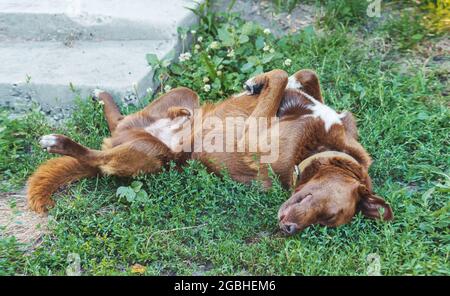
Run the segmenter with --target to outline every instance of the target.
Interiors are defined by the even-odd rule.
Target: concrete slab
[[[173,39],[177,34],[177,27],[190,25],[196,19],[192,17],[192,12],[185,7],[196,7],[196,0],[166,0],[162,1],[148,0],[135,0],[131,1],[113,0],[8,0],[1,0],[0,5],[0,41],[11,40],[23,40],[42,41],[59,40],[64,41],[69,35],[78,40],[150,40]]]
[[[109,91],[119,98],[127,100],[144,96],[148,88],[156,88],[152,79],[153,74],[144,56],[149,53],[155,53],[160,58],[164,58],[172,49],[178,54],[181,47],[177,32],[177,27],[187,27],[196,22],[198,18],[186,7],[195,7],[204,0],[135,0],[131,1],[113,0],[1,0],[0,6],[0,105],[8,106],[17,111],[29,108],[35,100],[46,111],[58,116],[66,111],[76,96],[86,97],[93,88],[101,88]]]
[[[6,42],[0,43],[0,56],[4,62],[0,68],[0,100],[2,105],[21,107],[25,104],[30,106],[29,99],[35,100],[46,110],[51,110],[53,106],[64,106],[71,103],[77,94],[85,98],[93,88],[100,88],[110,91],[120,98],[132,95],[144,96],[148,87],[154,87],[152,80],[152,72],[145,58],[147,53],[156,53],[161,59],[177,46],[177,40],[143,40],[139,41],[127,41],[77,42],[70,49],[59,42]]]

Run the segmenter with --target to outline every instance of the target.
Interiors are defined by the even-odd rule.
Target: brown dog
[[[42,212],[54,204],[50,195],[62,185],[81,178],[101,174],[124,176],[157,172],[171,160],[179,164],[191,158],[200,160],[210,171],[218,173],[225,168],[233,179],[246,183],[259,178],[267,188],[270,184],[269,164],[285,187],[293,186],[293,174],[298,165],[303,168],[296,192],[279,210],[280,226],[289,234],[315,223],[334,226],[349,222],[358,209],[371,218],[380,218],[378,208],[385,208],[384,219],[393,217],[390,208],[383,200],[373,195],[367,171],[371,161],[367,153],[357,141],[357,132],[354,120],[350,113],[339,114],[323,104],[318,77],[311,71],[303,70],[290,77],[283,70],[272,70],[246,82],[247,92],[230,98],[218,104],[206,104],[200,108],[197,94],[186,88],[178,88],[164,95],[139,112],[124,117],[120,113],[111,96],[103,91],[96,96],[104,105],[105,114],[112,136],[104,140],[102,150],[91,150],[62,135],[48,135],[41,138],[41,145],[50,152],[66,156],[50,160],[41,166],[29,179],[28,194],[29,205],[34,211]],[[264,150],[260,143],[272,134],[276,134],[276,141],[284,151],[266,163],[260,160],[264,157],[272,154],[274,149]],[[262,118],[266,123],[257,136],[256,145],[252,148],[250,139],[254,135],[253,123]],[[223,123],[231,118],[239,120],[231,128]],[[224,134],[233,141],[220,141]],[[329,150],[338,151],[333,154],[319,154]],[[276,122],[267,122],[269,118],[279,118]],[[211,144],[206,146],[202,142]]]

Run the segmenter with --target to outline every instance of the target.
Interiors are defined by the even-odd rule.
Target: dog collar
[[[293,186],[294,188],[301,174],[305,169],[307,167],[315,160],[322,158],[326,158],[339,157],[355,163],[359,164],[357,160],[348,154],[344,153],[345,152],[333,151],[326,151],[315,154],[314,154],[300,162],[300,164],[294,166],[293,179]]]

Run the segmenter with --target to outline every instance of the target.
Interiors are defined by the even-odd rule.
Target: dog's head
[[[278,214],[280,228],[286,233],[291,235],[311,225],[318,224],[328,226],[338,226],[349,222],[356,213],[360,211],[364,216],[374,219],[392,220],[393,216],[390,206],[380,197],[375,195],[372,190],[371,181],[366,169],[354,161],[337,157],[314,160],[302,173],[302,181],[288,200],[280,208]]]
[[[356,213],[360,212],[368,218],[390,220],[394,217],[390,206],[381,198],[373,193],[371,182],[368,172],[371,161],[370,157],[365,150],[358,142],[358,134],[355,120],[350,112],[337,114],[342,124],[331,127],[328,131],[323,129],[324,123],[316,123],[321,120],[311,116],[310,100],[305,94],[312,96],[317,102],[323,103],[318,76],[310,70],[301,70],[290,77],[287,89],[279,111],[279,116],[293,115],[302,117],[312,122],[310,127],[314,132],[314,139],[310,139],[306,145],[312,153],[329,150],[344,151],[340,156],[315,158],[302,170],[300,181],[291,197],[280,207],[278,214],[280,227],[286,234],[293,234],[313,224],[319,224],[329,226],[338,226],[349,222]]]

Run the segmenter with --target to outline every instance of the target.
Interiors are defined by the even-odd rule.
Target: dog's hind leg
[[[67,137],[62,135],[51,134],[42,137],[40,141],[41,146],[49,152],[73,157],[87,166],[99,169],[102,173],[110,175],[127,176],[133,176],[141,172],[151,173],[159,170],[163,164],[164,159],[171,157],[171,151],[164,145],[154,140],[151,135],[146,134],[130,141],[106,150],[98,150],[90,149],[79,144]]]
[[[153,101],[140,112],[146,116],[159,117],[168,117],[172,118],[184,114],[177,113],[173,107],[177,107],[179,110],[186,109],[180,113],[186,113],[183,115],[190,115],[187,113],[193,114],[195,109],[199,108],[199,98],[197,94],[189,88],[183,87],[178,87],[167,92],[157,99]]]
[[[104,151],[94,150],[85,147],[62,135],[48,135],[41,138],[40,143],[48,152],[61,154],[66,156],[50,159],[39,167],[28,180],[27,195],[29,207],[36,212],[44,212],[55,204],[50,196],[60,187],[82,178],[91,177],[101,173],[109,175],[128,176],[133,176],[141,172],[149,173],[159,171],[163,163],[168,148],[161,144],[154,142],[149,142],[152,138],[139,137],[132,142],[126,143]]]
[[[107,121],[110,132],[113,133],[117,125],[124,117],[121,113],[117,105],[110,94],[101,90],[97,89],[92,93],[92,98],[96,101],[100,102],[103,106],[105,117]]]

